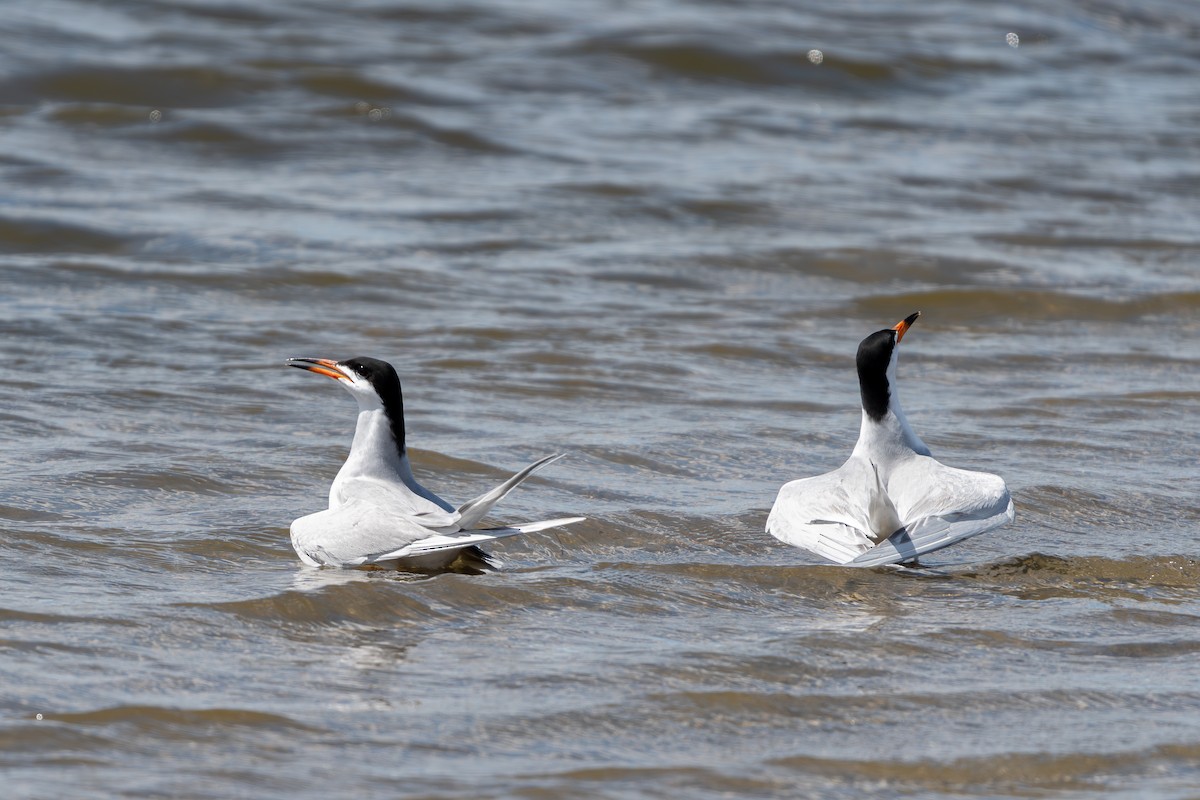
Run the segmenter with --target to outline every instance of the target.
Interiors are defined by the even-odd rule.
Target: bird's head
[[[406,444],[403,400],[400,381],[394,368],[387,362],[369,357],[357,357],[341,361],[320,358],[297,357],[287,359],[286,364],[333,378],[357,400],[360,412],[383,410],[388,422],[388,426],[398,451],[403,456]]]
[[[360,408],[365,410],[380,407],[390,412],[398,405],[401,398],[400,381],[394,368],[388,362],[368,357],[357,357],[342,361],[320,358],[297,357],[287,359],[287,365],[324,375],[335,380],[359,401]]]
[[[892,327],[872,333],[860,343],[857,354],[857,365],[863,409],[872,420],[879,421],[887,414],[892,395],[891,385],[895,379],[897,347],[907,331],[921,315],[916,311]]]
[[[335,380],[358,401],[360,411],[383,409],[388,416],[395,431],[397,443],[403,446],[404,412],[404,399],[400,389],[400,378],[390,363],[367,356],[358,356],[344,361],[335,361],[331,359],[307,359],[303,357],[287,360],[288,367],[298,367]]]

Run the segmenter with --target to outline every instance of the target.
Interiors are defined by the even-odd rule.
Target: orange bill
[[[311,371],[338,380],[344,380],[348,377],[337,367],[337,362],[330,359],[297,357],[287,359],[287,365]]]
[[[897,333],[897,343],[899,343],[907,331],[915,322],[920,317],[921,312],[917,311],[910,315],[903,320],[896,324],[893,328]]]

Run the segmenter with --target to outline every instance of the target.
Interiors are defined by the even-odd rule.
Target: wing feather
[[[929,456],[915,455],[888,468],[883,487],[877,466],[862,458],[852,458],[834,472],[789,483],[782,488],[768,519],[767,531],[781,540],[843,565],[875,566],[906,561],[953,544],[1013,520],[1013,503],[1003,480],[995,475],[947,467]]]
[[[390,513],[388,508],[358,498],[349,500],[335,509],[329,509],[299,518],[291,524],[292,544],[300,555],[306,554],[316,563],[334,566],[357,566],[378,562],[384,554],[402,549],[414,543],[430,537],[431,530],[406,516]]]
[[[581,521],[586,518],[577,517],[573,518],[562,518],[499,528],[469,531],[453,534],[436,534],[414,541],[394,550],[371,554],[361,563],[374,563],[404,558],[415,557],[441,552],[454,551],[500,539]]]
[[[852,459],[834,471],[817,476],[790,482],[781,488],[767,522],[766,531],[782,541],[814,553],[837,563],[846,563],[874,546],[878,538],[871,533],[870,511],[863,500],[874,490],[876,479],[866,462]]]
[[[949,467],[928,456],[916,456],[899,465],[890,472],[887,489],[906,525],[888,539],[853,561],[854,566],[869,566],[912,560],[918,556],[944,548],[1012,521],[1015,515],[1011,496],[1002,478],[996,475]]]
[[[344,482],[340,488],[341,503],[335,507],[297,519],[291,525],[292,544],[302,560],[311,565],[353,567],[464,549],[485,542],[581,521],[581,517],[555,519],[484,530],[464,529],[479,519],[498,501],[534,471],[562,456],[552,456],[534,463],[499,486],[454,511],[445,510],[427,498],[414,494],[401,484],[394,484],[370,478],[357,478]]]
[[[458,524],[464,530],[473,528],[491,509],[498,502],[534,472],[543,467],[563,457],[566,454],[555,454],[541,459],[529,465],[493,489],[459,506],[456,513],[459,517]]]
[[[465,527],[460,524],[458,512],[441,507],[434,501],[415,493],[402,483],[385,481],[368,477],[360,477],[345,481],[339,488],[341,505],[358,502],[386,510],[388,515],[409,520],[426,529],[441,532],[450,532]]]

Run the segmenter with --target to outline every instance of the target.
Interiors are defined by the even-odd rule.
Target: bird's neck
[[[373,477],[388,480],[402,480],[407,484],[412,477],[403,441],[397,441],[391,419],[382,407],[359,409],[354,437],[348,457],[338,474],[337,480],[362,477]]]
[[[407,452],[402,439],[398,442],[396,430],[398,426],[402,437],[403,421],[395,422],[382,407],[360,409],[350,453],[330,487],[330,508],[337,508],[341,502],[341,488],[346,481],[357,479],[374,479],[390,483],[401,483],[415,494],[425,498],[448,511],[452,509],[447,503],[419,484],[412,471]]]
[[[915,454],[930,455],[930,450],[911,428],[897,399],[893,395],[887,411],[880,419],[873,419],[865,409],[862,414],[859,438],[853,454],[864,457],[876,463],[885,463],[894,461]]]

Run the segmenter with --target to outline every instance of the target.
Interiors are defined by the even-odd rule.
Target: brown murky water
[[[0,774],[6,798],[115,796],[533,798],[898,797],[1194,797],[1200,790],[1200,515],[1196,464],[1200,435],[1200,11],[1192,2],[853,4],[597,3],[179,2],[53,0],[6,4],[0,59],[0,330],[8,367],[0,391]],[[459,502],[537,456],[564,449],[572,455],[504,501],[498,521],[583,513],[588,523],[497,545],[507,569],[484,576],[342,572],[302,568],[286,540],[290,519],[319,508],[351,438],[353,400],[282,365],[297,354],[385,357],[403,376],[415,466],[425,484]],[[833,468],[849,453],[859,426],[852,356],[859,339],[917,309],[925,314],[903,346],[901,388],[911,422],[942,461],[1005,476],[1018,506],[1015,524],[930,557],[919,571],[852,571],[819,564],[761,532],[780,483]]]

